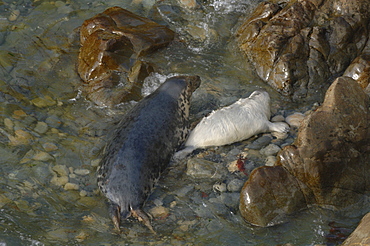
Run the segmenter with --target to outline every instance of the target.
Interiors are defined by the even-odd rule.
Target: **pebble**
[[[79,185],[74,183],[67,183],[64,185],[64,189],[67,190],[79,190]]]
[[[54,115],[49,116],[48,119],[47,117],[45,121],[50,127],[54,128],[58,128],[60,127],[62,123],[60,119],[56,116]]]
[[[13,130],[14,124],[12,120],[8,118],[4,118],[4,123],[5,127],[9,130]]]
[[[264,148],[260,150],[260,153],[265,156],[269,156],[276,155],[281,149],[280,147],[274,144],[270,144]]]
[[[227,185],[227,190],[231,192],[240,192],[240,191],[242,188],[245,182],[245,181],[238,179],[234,179],[230,181]]]
[[[33,139],[32,135],[29,133],[21,129],[19,129],[15,131],[15,136],[13,136],[9,135],[8,137],[10,141],[10,143],[9,144],[13,146],[25,145],[29,145]]]
[[[280,122],[285,121],[285,119],[283,115],[277,115],[271,118],[272,123],[273,122]]]
[[[295,113],[294,113],[286,117],[286,121],[290,126],[294,127],[299,128],[305,116],[304,114],[297,112]]]
[[[35,131],[38,133],[43,134],[47,132],[48,130],[48,125],[44,122],[39,121],[39,123],[38,121],[35,127],[34,130]]]
[[[36,106],[36,107],[41,108],[53,106],[56,104],[56,101],[54,100],[49,96],[45,96],[44,98],[38,97],[40,98],[36,98],[30,101]]]
[[[186,174],[194,178],[201,178],[220,179],[227,173],[226,170],[221,163],[217,163],[202,159],[194,158],[187,160],[187,169]]]
[[[40,152],[42,151],[38,152],[31,158],[34,160],[38,161],[42,161],[46,162],[49,161],[54,160],[54,157],[49,154],[46,152]]]
[[[222,193],[218,198],[222,203],[229,207],[233,207],[235,208],[239,206],[240,193],[238,192],[235,192],[231,193]]]
[[[55,177],[54,175],[50,182],[52,183],[50,184],[52,184],[59,187],[60,186],[62,186],[66,184],[66,182],[67,184],[69,180],[68,176],[63,176],[59,177],[55,175]]]
[[[13,201],[7,197],[3,194],[0,194],[0,208],[1,208],[5,205]]]
[[[169,212],[169,209],[165,207],[161,206],[157,206],[152,208],[149,210],[149,212],[152,216],[156,218],[160,217],[164,217],[168,216]]]
[[[9,21],[13,21],[17,20],[20,15],[20,10],[16,9],[17,10],[11,10],[10,14],[8,18]]]
[[[22,110],[15,110],[13,113],[13,117],[17,119],[19,119],[27,116],[27,114]]]
[[[265,161],[265,166],[274,166],[276,162],[277,159],[276,156],[268,156]]]
[[[219,182],[215,183],[213,186],[213,190],[216,192],[223,192],[227,191],[227,187],[225,183]]]
[[[238,171],[239,171],[239,169],[237,165],[237,160],[235,160],[227,164],[227,168],[230,173],[234,173]]]
[[[101,159],[96,159],[91,161],[91,166],[95,167],[99,166]]]
[[[80,191],[80,196],[83,197],[87,196],[87,191],[83,190]]]
[[[46,152],[50,152],[53,151],[58,150],[58,147],[53,143],[45,142],[47,143],[42,144],[43,147]]]
[[[272,139],[272,136],[270,135],[264,135],[262,136],[246,146],[247,147],[245,148],[258,150],[264,147],[270,143]]]
[[[88,175],[90,172],[90,170],[86,169],[77,169],[73,171],[75,172],[74,173],[78,175],[83,176]]]
[[[56,165],[51,169],[55,172],[60,176],[68,176],[69,172],[68,168],[64,165]]]

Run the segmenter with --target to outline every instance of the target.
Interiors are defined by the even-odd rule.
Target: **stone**
[[[54,143],[45,142],[47,143],[42,144],[43,147],[46,152],[51,152],[59,149],[58,148]]]
[[[359,225],[341,245],[344,246],[356,245],[361,246],[370,245],[370,213],[367,213],[362,219]]]
[[[227,191],[227,186],[226,184],[221,182],[218,182],[213,185],[213,190],[216,192],[223,192]]]
[[[13,146],[25,145],[29,145],[33,139],[33,136],[29,133],[21,129],[19,129],[14,132],[15,134],[15,136],[8,135],[10,142],[9,144]]]
[[[292,127],[294,127],[299,128],[305,116],[304,114],[296,112],[297,113],[294,113],[286,117],[286,122]]]
[[[85,84],[85,89],[90,99],[100,106],[112,106],[125,101],[136,100],[140,99],[141,95],[141,88],[144,80],[154,69],[152,65],[142,61],[141,57],[152,53],[158,49],[167,45],[173,40],[175,32],[162,25],[158,24],[147,18],[139,16],[119,7],[112,7],[90,19],[86,20],[82,25],[80,31],[80,39],[81,45],[78,62],[78,72]]]
[[[310,101],[321,100],[333,77],[343,73],[352,60],[361,54],[366,44],[368,38],[370,17],[370,6],[369,1],[357,0],[350,1],[342,0],[320,0],[316,1],[310,0],[290,0],[283,3],[267,2],[262,2],[249,17],[241,25],[236,34],[240,48],[254,66],[259,77],[283,95],[291,97],[297,101],[304,99]]]
[[[14,124],[12,120],[8,118],[4,118],[4,123],[5,127],[9,130],[13,130]]]
[[[224,176],[225,176],[227,172],[225,167],[222,164],[213,162],[207,160],[195,158],[192,158],[187,161],[187,169],[186,174],[194,178],[200,179],[204,178],[205,179],[220,179]]]
[[[151,208],[149,211],[149,212],[152,216],[156,218],[160,218],[167,217],[169,214],[169,209],[163,206],[158,206]]]
[[[260,153],[265,156],[269,156],[276,155],[281,149],[280,147],[274,144],[269,144],[269,145],[260,150]]]
[[[54,175],[50,182],[52,184],[59,187],[65,185],[67,182],[68,184],[69,179],[68,176],[63,176],[59,177],[55,175],[55,177]]]
[[[339,77],[332,84],[325,95],[325,99],[321,107],[309,114],[302,123],[295,142],[290,146],[285,147],[278,155],[279,163],[298,179],[309,187],[309,191],[313,193],[316,205],[333,206],[339,208],[343,208],[357,202],[365,192],[369,191],[370,183],[370,149],[368,144],[370,140],[370,102],[369,98],[355,81],[348,77]]]
[[[243,186],[245,182],[245,181],[238,179],[234,179],[230,181],[227,185],[227,190],[231,192],[240,192],[240,191]]]
[[[64,185],[64,189],[67,190],[79,190],[79,185],[74,183],[67,183]]]
[[[368,53],[363,53],[355,59],[352,62],[347,68],[343,74],[343,76],[351,77],[353,79],[364,89],[369,88],[370,84],[370,54]]]
[[[53,159],[55,158],[46,152],[40,151],[36,153],[32,158],[34,160],[38,161],[42,161],[46,162],[48,161],[55,160]]]
[[[66,167],[68,166],[62,165],[56,165],[51,169],[55,172],[60,176],[68,176],[69,172],[68,168]]]
[[[244,185],[240,194],[240,200],[239,209],[244,219],[251,224],[259,226],[270,226],[281,222],[287,214],[303,209],[307,207],[305,197],[296,178],[280,166],[268,167],[263,166],[252,171],[248,180]]]
[[[42,134],[46,133],[48,130],[48,125],[44,122],[39,122],[41,121],[37,122],[36,126],[35,126],[34,130],[39,133]]]
[[[56,101],[54,100],[49,96],[44,96],[46,97],[41,98],[43,97],[36,98],[30,101],[35,105],[35,106],[41,108],[53,106],[56,104]]]
[[[20,10],[16,9],[15,10],[11,10],[10,13],[9,17],[8,18],[9,21],[16,21],[18,18],[20,14]]]
[[[74,173],[81,176],[85,176],[89,174],[90,172],[90,170],[86,169],[77,169],[73,171],[75,172]]]

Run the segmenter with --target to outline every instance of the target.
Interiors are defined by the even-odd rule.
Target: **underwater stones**
[[[78,72],[85,84],[85,88],[90,99],[100,106],[112,106],[122,102],[140,98],[140,91],[144,78],[148,76],[150,72],[154,71],[153,66],[141,61],[142,56],[152,53],[158,49],[167,45],[173,40],[175,33],[171,30],[148,19],[134,14],[124,9],[117,7],[112,7],[90,19],[86,20],[81,27],[80,34],[80,39],[81,45],[78,63]]]
[[[370,213],[367,213],[362,219],[359,225],[358,226],[343,243],[342,246],[357,245],[361,246],[370,245]]]
[[[276,166],[272,167],[260,167],[252,171],[248,180],[244,185],[241,191],[239,209],[244,219],[251,224],[259,226],[270,226],[282,222],[282,219],[288,214],[303,209],[307,207],[304,195],[300,189],[300,185],[294,176],[289,173],[281,166]]]
[[[310,100],[320,99],[329,85],[331,76],[343,73],[352,60],[361,53],[367,41],[369,30],[368,26],[370,13],[369,2],[360,0],[353,1],[337,0],[321,0],[317,1],[305,0],[300,1],[290,0],[284,5],[262,2],[249,19],[244,22],[237,31],[237,37],[240,48],[256,68],[257,74],[266,82],[283,95],[291,96],[296,100],[303,98]]]

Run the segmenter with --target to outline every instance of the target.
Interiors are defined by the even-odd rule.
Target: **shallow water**
[[[272,245],[290,243],[297,245],[327,244],[325,237],[330,231],[329,222],[335,221],[341,226],[353,229],[359,221],[359,214],[344,214],[318,208],[313,208],[293,215],[280,225],[267,228],[256,228],[244,222],[237,210],[237,194],[230,193],[220,194],[212,190],[212,185],[218,181],[229,181],[234,178],[246,180],[247,176],[228,174],[224,180],[190,178],[185,173],[185,162],[173,163],[146,204],[147,210],[159,204],[171,210],[167,217],[154,219],[153,225],[159,236],[154,236],[141,224],[133,220],[124,222],[125,233],[119,236],[112,233],[112,225],[107,213],[105,198],[97,192],[95,172],[100,150],[104,144],[107,131],[133,103],[124,104],[114,109],[100,108],[87,101],[80,91],[81,82],[75,70],[78,52],[77,28],[87,19],[111,6],[120,6],[139,14],[155,16],[151,10],[155,1],[148,0],[131,2],[114,0],[97,2],[81,1],[0,1],[0,130],[0,245],[125,245],[129,244],[176,245]],[[201,7],[194,10],[188,10],[175,2],[166,0],[158,4],[159,11],[172,29],[179,33],[183,42],[177,42],[149,58],[165,69],[162,74],[155,74],[146,81],[146,93],[155,88],[169,74],[196,74],[201,76],[203,85],[193,94],[192,118],[197,119],[211,110],[231,103],[262,86],[271,94],[273,112],[285,116],[294,111],[305,112],[312,105],[296,105],[283,98],[259,80],[235,46],[231,35],[240,16],[247,15],[259,1],[239,1],[227,0],[203,2]],[[250,141],[215,149],[206,158],[225,165],[236,157]],[[63,177],[63,172],[67,173],[71,190],[66,190],[58,185],[56,179]],[[263,164],[262,158],[256,158],[250,169]]]

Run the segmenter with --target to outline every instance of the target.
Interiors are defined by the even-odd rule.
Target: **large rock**
[[[282,167],[278,166],[270,167],[264,166],[256,169],[252,172],[248,180],[244,185],[241,192],[239,208],[242,216],[245,220],[254,225],[263,226],[269,226],[281,222],[286,215],[302,209],[307,208],[306,200],[300,186],[299,181]]]
[[[348,246],[353,245],[362,246],[366,246],[370,245],[370,213],[367,213],[362,219],[360,223],[353,233],[343,242],[342,246]]]
[[[370,14],[370,0],[356,0],[350,1],[342,0],[291,0],[283,5],[273,3],[274,1],[261,3],[251,16],[240,27],[237,32],[238,43],[241,49],[255,66],[257,74],[265,81],[282,94],[291,95],[296,99],[304,97],[313,97],[312,100],[317,100],[317,95],[323,94],[329,85],[329,77],[341,75],[354,58],[360,55],[368,39]]]
[[[264,226],[276,223],[276,217],[280,217],[298,210],[310,204],[315,204],[326,207],[344,208],[357,203],[366,194],[370,192],[370,104],[369,99],[357,82],[348,77],[340,77],[333,82],[326,94],[324,102],[318,109],[307,116],[302,123],[296,140],[293,145],[285,147],[278,155],[278,163],[273,168],[263,167],[256,170],[244,186],[241,195],[240,211],[245,219],[253,224]]]
[[[345,71],[343,75],[343,76],[347,76],[357,81],[362,88],[369,93],[370,91],[370,54],[368,53],[364,53],[356,58]]]
[[[100,106],[111,106],[126,101],[139,99],[141,95],[141,88],[144,78],[150,74],[154,69],[152,65],[146,63],[141,60],[143,56],[169,44],[174,39],[174,32],[166,27],[158,24],[146,18],[134,14],[124,9],[117,7],[112,7],[90,19],[86,20],[81,27],[80,32],[80,39],[81,45],[78,63],[78,72],[84,83],[89,98]]]

